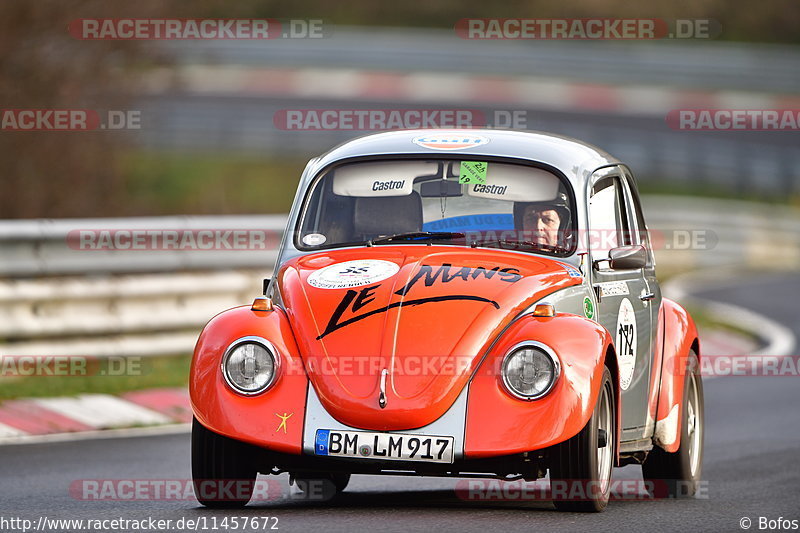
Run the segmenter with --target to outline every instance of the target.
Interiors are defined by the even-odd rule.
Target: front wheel
[[[605,509],[609,501],[614,454],[616,414],[612,378],[608,368],[604,367],[602,382],[592,417],[580,433],[555,447],[550,467],[551,493],[555,507],[561,511],[586,512],[599,512]]]
[[[192,433],[192,473],[195,496],[202,505],[214,508],[231,508],[244,507],[252,496],[257,476],[257,470],[253,446],[218,434],[206,428],[193,418]]]
[[[704,399],[702,383],[697,355],[692,350],[688,363],[688,367],[684,381],[683,399],[681,409],[680,449],[673,453],[668,452],[657,446],[650,451],[643,465],[643,478],[651,484],[653,494],[657,496],[661,495],[674,498],[681,497],[692,497],[696,494],[701,476],[704,439]]]

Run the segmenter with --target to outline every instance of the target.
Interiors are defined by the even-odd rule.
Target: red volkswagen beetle
[[[696,363],[700,354],[696,327],[684,308],[661,296],[643,212],[630,169],[606,153],[578,141],[541,133],[483,130],[417,130],[375,134],[348,142],[309,162],[301,178],[272,279],[255,303],[223,312],[209,321],[198,340],[191,368],[190,388],[194,416],[192,459],[198,498],[206,506],[246,505],[257,474],[288,474],[302,489],[316,479],[341,492],[352,474],[399,474],[535,480],[544,477],[582,485],[581,498],[555,498],[558,509],[600,511],[609,503],[612,466],[641,463],[645,479],[657,482],[670,494],[693,495],[700,477],[703,448],[703,390]],[[211,498],[200,490],[202,480],[242,480],[244,489],[233,498]]]

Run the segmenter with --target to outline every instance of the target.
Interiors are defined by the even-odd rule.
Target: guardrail
[[[97,273],[168,272],[173,271],[249,267],[271,269],[276,258],[277,244],[286,224],[286,215],[256,215],[252,216],[193,216],[110,218],[103,219],[15,220],[0,222],[0,276],[12,276],[16,277]],[[143,246],[133,250],[105,249],[101,246],[81,245],[80,232],[86,232],[97,237],[93,242],[100,243],[101,231],[110,236],[122,232],[171,231],[184,235],[188,233],[195,235],[204,231],[239,231],[262,237],[252,245],[226,249],[213,245],[207,250],[201,244],[184,248],[179,243],[172,249],[146,250],[146,237]],[[231,243],[235,235],[224,237],[225,242]],[[269,246],[258,246],[262,242]]]
[[[284,215],[229,217],[163,217],[155,218],[12,221],[0,222],[0,273],[5,276],[0,285],[0,355],[83,355],[102,356],[137,355],[141,356],[190,353],[202,325],[220,310],[248,303],[261,292],[261,278],[271,275],[277,250],[125,250],[103,251],[74,249],[67,240],[75,230],[237,230],[274,233],[274,244],[285,225]],[[718,267],[800,269],[800,210],[790,207],[684,197],[652,196],[644,199],[649,226],[657,241],[656,255],[660,274]]]

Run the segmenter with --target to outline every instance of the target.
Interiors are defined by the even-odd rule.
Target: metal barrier
[[[0,222],[0,276],[42,276],[96,273],[165,272],[202,269],[255,268],[271,269],[274,263],[277,245],[286,223],[286,215],[261,215],[257,216],[197,216],[108,218],[104,219],[16,220]],[[231,242],[235,235],[223,239],[233,246],[230,250],[213,244],[208,248],[197,242],[194,246],[182,246],[180,242],[157,249],[149,249],[147,236],[137,249],[112,249],[103,246],[102,238],[115,236],[121,232],[144,232],[148,231],[161,232],[162,238],[166,232],[177,232],[179,236],[190,234],[196,236],[202,231],[223,232],[243,232],[247,235],[259,237],[254,243],[245,242],[242,247]],[[94,238],[85,243],[80,242],[82,233]]]

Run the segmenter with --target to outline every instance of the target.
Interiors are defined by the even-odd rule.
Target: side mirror
[[[641,245],[631,245],[629,246],[624,246],[611,249],[609,253],[609,267],[613,270],[620,270],[639,269],[644,268],[647,264],[647,253],[645,247]]]

